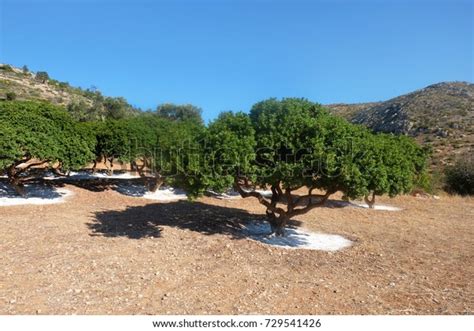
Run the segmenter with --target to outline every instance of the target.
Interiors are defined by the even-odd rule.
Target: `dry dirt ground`
[[[262,217],[264,210],[255,199],[220,200],[206,196],[193,203],[187,201],[162,203],[122,195],[101,185],[86,188],[66,185],[75,194],[64,203],[55,205],[0,207],[0,314],[472,314],[474,310],[474,199],[442,196],[440,200],[406,197],[379,199],[384,203],[405,208],[398,212],[368,210],[360,208],[320,208],[297,218],[298,224],[314,231],[342,235],[354,241],[354,246],[335,252],[273,248],[241,236],[237,229],[242,222]]]

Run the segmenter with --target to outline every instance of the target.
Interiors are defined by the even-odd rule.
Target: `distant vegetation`
[[[140,112],[140,109],[129,104],[126,99],[119,97],[107,97],[102,95],[102,93],[93,87],[86,89],[71,86],[68,82],[61,82],[50,77],[46,71],[31,72],[26,65],[21,70],[5,64],[0,66],[0,99],[9,100],[29,100],[46,101],[56,105],[63,106],[67,109],[73,118],[78,121],[89,121],[104,120],[110,118],[116,119],[134,116]]]

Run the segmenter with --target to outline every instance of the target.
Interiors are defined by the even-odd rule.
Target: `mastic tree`
[[[114,162],[116,160],[125,161],[123,160],[128,160],[130,137],[127,120],[105,120],[107,121],[91,122],[87,124],[95,134],[97,143],[95,147],[95,158],[93,168],[93,172],[96,172],[97,162],[103,162],[106,167],[107,167],[109,174],[113,174]]]
[[[367,191],[364,197],[365,201],[371,209],[375,207],[375,196],[387,194],[391,197],[401,194],[405,194],[411,192],[414,187],[428,176],[426,169],[426,163],[428,155],[428,151],[420,146],[413,140],[405,136],[397,136],[389,134],[372,134],[366,133],[363,138],[358,141],[360,148],[361,154],[354,158],[354,163],[358,164],[358,168],[363,170],[362,175]]]
[[[232,181],[235,189],[244,197],[254,197],[266,207],[267,218],[275,235],[283,235],[285,226],[290,218],[303,214],[315,208],[323,206],[330,196],[340,190],[346,197],[351,199],[365,197],[374,191],[378,194],[387,193],[393,195],[406,192],[414,180],[416,171],[413,159],[399,152],[404,148],[416,146],[407,140],[394,138],[388,144],[382,144],[374,135],[364,128],[350,124],[346,120],[330,115],[319,105],[304,99],[287,98],[282,100],[271,99],[260,102],[253,106],[249,116],[242,114],[225,114],[209,125],[205,151],[211,156],[202,168],[201,182],[203,186],[217,190],[223,191]],[[254,188],[270,188],[272,195],[268,196]],[[306,194],[299,193],[302,189],[306,189]]]
[[[256,146],[254,129],[247,114],[241,113],[222,112],[218,118],[205,129],[194,129],[185,141],[186,145],[181,149],[180,158],[181,163],[177,166],[176,177],[179,181],[180,186],[184,187],[191,198],[197,197],[210,189],[220,192],[224,192],[234,185],[236,177],[239,173],[251,174],[253,170],[255,157],[254,152]]]
[[[39,168],[45,170],[53,168],[63,172],[82,167],[93,159],[92,151],[95,144],[95,139],[89,132],[72,120],[69,114],[62,108],[43,102],[22,101],[0,102],[0,135],[1,139],[0,160],[0,166],[7,175],[9,182],[20,195],[25,193],[23,187],[25,182],[34,178],[32,169]]]
[[[130,164],[133,171],[137,171],[150,191],[156,191],[164,183],[170,184],[176,179],[176,175],[180,170],[179,156],[188,155],[182,151],[191,143],[197,144],[197,136],[205,127],[201,124],[191,120],[175,121],[159,116],[155,113],[145,113],[131,118],[116,120],[111,120],[89,124],[95,129],[97,140],[95,165],[102,159],[112,174],[115,160]],[[180,162],[184,162],[187,158],[183,158]],[[184,174],[181,170],[182,182]]]

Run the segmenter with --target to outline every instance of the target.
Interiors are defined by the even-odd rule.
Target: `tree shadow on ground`
[[[129,207],[121,211],[103,211],[94,213],[94,220],[87,225],[92,231],[92,235],[97,235],[109,237],[127,237],[133,239],[137,239],[149,237],[159,237],[164,226],[174,227],[198,232],[206,235],[221,234],[229,235],[232,239],[240,239],[248,236],[241,230],[247,223],[253,221],[265,221],[265,216],[261,214],[252,214],[245,210],[207,204],[200,202],[178,201],[169,203],[157,203],[140,206]],[[301,223],[293,220],[290,225],[296,226]]]
[[[49,183],[45,183],[40,180],[33,180],[28,182],[24,184],[24,194],[23,196],[18,193],[11,184],[9,184],[7,180],[2,178],[0,181],[0,198],[22,198],[26,199],[30,198],[53,199],[59,198],[63,195],[54,189],[59,187],[63,187],[65,185],[52,185]]]

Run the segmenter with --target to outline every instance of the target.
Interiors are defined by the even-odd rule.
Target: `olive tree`
[[[63,171],[80,168],[93,159],[92,149],[95,143],[94,137],[76,123],[64,109],[47,103],[26,101],[0,102],[0,136],[1,140],[0,147],[0,167],[7,174],[9,182],[19,194],[24,195],[24,183],[34,177],[31,170],[35,168],[48,169],[54,168]]]
[[[45,83],[49,80],[49,74],[47,72],[43,71],[40,71],[36,73],[35,78],[38,81],[44,84]]]
[[[160,104],[156,109],[156,114],[161,117],[173,120],[180,121],[185,121],[189,120],[194,121],[203,125],[203,121],[201,116],[202,110],[195,106],[190,104],[178,105],[170,103]]]

